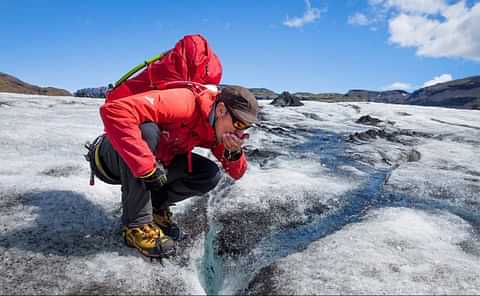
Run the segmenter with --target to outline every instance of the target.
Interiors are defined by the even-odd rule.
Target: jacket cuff
[[[156,172],[157,174],[157,170],[155,167],[153,170],[146,174],[138,177],[136,178],[142,179],[146,179],[151,178]]]

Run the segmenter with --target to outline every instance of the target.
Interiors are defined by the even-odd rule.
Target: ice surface
[[[251,137],[247,143],[247,147],[266,151],[265,154],[271,156],[263,166],[260,161],[253,161],[249,163],[249,168],[246,175],[234,184],[223,195],[219,195],[212,201],[217,211],[234,211],[244,207],[262,208],[267,209],[272,202],[279,203],[291,203],[293,199],[301,205],[313,197],[317,200],[325,202],[332,198],[336,198],[357,187],[365,180],[360,170],[351,167],[345,170],[355,171],[349,179],[325,166],[320,155],[309,150],[298,153],[295,152],[295,147],[304,143],[310,138],[316,138],[315,129],[325,128],[324,121],[320,121],[304,115],[321,110],[321,113],[334,111],[330,104],[325,104],[327,108],[320,108],[314,104],[307,104],[309,107],[287,108],[278,108],[261,101],[263,118],[260,128],[249,130]],[[307,130],[299,131],[299,125],[304,126]],[[280,132],[270,131],[269,128],[278,128]],[[345,118],[340,114],[339,118]]]
[[[295,138],[289,141],[289,149],[282,151],[282,155],[262,166],[250,175],[252,182],[245,187],[244,192],[263,185],[264,179],[270,194],[280,188],[285,204],[295,204],[295,200],[302,200],[301,205],[308,210],[308,202],[292,192],[297,192],[295,173],[299,170],[304,176],[297,179],[309,180],[300,184],[307,193],[310,185],[317,187],[320,198],[325,198],[323,202],[336,195],[342,201],[348,204],[353,195],[374,197],[372,202],[361,202],[360,206],[368,208],[390,203],[415,204],[415,199],[422,199],[421,208],[446,208],[436,203],[424,203],[424,199],[436,197],[457,206],[451,209],[453,213],[461,212],[478,226],[479,192],[477,167],[480,163],[478,155],[480,118],[479,113],[475,111],[364,103],[340,104],[327,104],[307,102],[304,107],[286,109],[267,106],[263,109],[267,114],[265,124],[278,125],[288,128],[294,125]],[[295,143],[309,140],[309,131],[335,132],[346,140],[351,133],[365,131],[369,129],[384,130],[387,135],[397,135],[390,138],[378,138],[345,146],[343,151],[334,149],[336,165],[325,163],[324,155],[328,150],[308,158],[303,158],[301,154],[295,153]],[[224,276],[223,292],[228,294],[240,291],[248,286],[244,281],[249,278],[248,273],[257,273],[264,264],[268,264],[269,260],[263,260],[267,252],[278,252],[277,248],[264,241],[243,259],[224,265],[230,267],[235,264],[243,266]],[[304,290],[310,279],[307,275],[303,282],[288,289],[288,279],[276,278],[283,283],[278,290],[260,292],[309,294],[314,293],[351,293],[376,290]],[[449,282],[450,290],[441,285],[436,291],[478,291],[480,282],[474,282],[465,289],[462,282],[458,286],[454,280]],[[380,127],[365,126],[354,122],[363,115],[370,115],[385,121]],[[384,175],[384,186],[370,186],[372,172],[364,169],[364,164],[379,171],[379,176]],[[298,259],[288,266],[288,271],[298,272],[309,258],[303,253],[298,253]],[[269,137],[270,133],[265,133],[265,137],[257,137],[257,147],[274,147]],[[406,283],[406,290],[377,290],[393,293],[415,292],[415,279]],[[269,188],[277,168],[286,175],[285,180]],[[240,201],[239,209],[247,203],[239,195],[239,189],[229,190],[229,196]],[[478,254],[478,241],[472,238],[468,244],[471,254]],[[219,208],[235,213],[235,209],[226,200]],[[440,252],[437,259],[439,265],[448,264],[449,257],[442,257]],[[250,206],[252,210],[265,203],[265,197],[261,198]],[[348,158],[356,160],[358,164],[344,163],[343,152]],[[332,177],[331,187],[324,187],[320,182]],[[314,224],[307,230],[317,234],[317,228],[323,226]],[[427,279],[436,277],[435,271],[427,270]],[[358,277],[358,284],[368,287],[369,283]],[[243,182],[249,182],[248,176],[234,185],[241,187]],[[268,287],[270,280],[268,276],[260,281]],[[342,259],[332,254],[332,264]],[[344,221],[349,219],[336,216],[333,221]],[[370,261],[363,262],[363,256],[359,257],[360,264],[369,265]],[[341,207],[345,203],[327,204],[334,207]],[[465,256],[464,263],[474,257]],[[328,225],[331,220],[327,219],[321,223]],[[384,281],[386,286],[390,283],[387,277]],[[248,272],[240,277],[242,269]],[[333,274],[344,272],[336,269]],[[305,177],[315,175],[314,180]],[[267,209],[264,215],[271,215]],[[305,239],[303,233],[298,239]],[[249,260],[250,255],[257,259]],[[469,280],[465,275],[463,282]],[[312,266],[312,271],[319,267]],[[268,176],[262,176],[265,171]],[[355,207],[355,202],[350,206]]]
[[[97,179],[95,186],[89,186],[89,167],[83,156],[87,150],[82,147],[84,143],[92,140],[102,132],[102,124],[99,116],[98,109],[103,100],[66,97],[52,97],[6,94],[0,94],[0,121],[3,127],[0,133],[1,160],[0,171],[0,246],[2,269],[0,273],[0,293],[51,294],[85,293],[128,294],[205,294],[199,276],[204,243],[202,237],[186,246],[182,246],[181,252],[188,254],[177,261],[165,261],[164,266],[144,260],[134,251],[124,246],[120,234],[120,188],[103,183]],[[172,208],[174,213],[183,213],[199,198],[193,198]]]
[[[394,171],[389,181],[387,189],[394,191],[401,191],[420,199],[440,199],[452,204],[463,206],[475,206],[475,208],[480,209],[480,171],[476,160],[480,158],[480,146],[473,144],[453,142],[451,141],[437,141],[433,140],[418,147],[418,151],[423,155],[422,159],[418,162],[410,163],[403,165]]]
[[[103,292],[111,293],[112,289],[123,294],[137,294],[141,293],[156,294],[185,294],[204,295],[204,291],[199,281],[196,261],[203,255],[203,241],[199,240],[195,245],[190,252],[193,256],[188,266],[181,267],[164,259],[163,265],[153,263],[145,259],[139,258],[133,250],[131,255],[112,252],[108,252],[97,254],[87,260],[83,259],[73,259],[66,268],[66,273],[65,275],[68,279],[67,289],[74,293],[91,293],[103,286]]]
[[[480,115],[478,111],[368,103],[329,103],[305,102],[305,106],[290,108],[276,108],[262,101],[261,122],[249,131],[250,138],[246,145],[249,167],[245,176],[235,183],[226,176],[211,194],[179,203],[173,210],[195,236],[183,245],[180,258],[165,262],[165,266],[151,264],[136,256],[134,251],[124,246],[120,234],[120,188],[97,181],[95,186],[88,186],[89,168],[83,157],[85,141],[91,141],[103,131],[98,109],[102,101],[88,98],[49,97],[0,93],[0,255],[0,293],[50,294],[81,293],[133,294],[158,293],[202,294],[207,293],[237,293],[246,289],[253,278],[266,286],[274,279],[279,293],[480,293],[479,272],[480,245],[478,241],[480,176]],[[350,135],[370,130],[383,131],[385,136],[359,141],[349,141]],[[385,121],[376,127],[354,122],[364,114]],[[266,278],[258,278],[259,271],[269,266],[277,266],[280,273],[270,272]],[[196,153],[212,158],[211,151],[195,148]]]
[[[370,211],[362,222],[349,225],[332,235],[313,243],[304,251],[286,257],[276,262],[277,272],[274,277],[273,290],[285,294],[307,295],[318,294],[477,294],[480,283],[480,258],[464,252],[460,245],[465,242],[474,239],[472,227],[461,218],[445,212],[427,212],[404,208],[388,208]]]
[[[348,182],[341,178],[329,174],[328,170],[322,167],[320,163],[313,162],[306,160],[277,159],[272,168],[262,169],[252,165],[246,175],[241,179],[230,187],[226,196],[219,196],[213,200],[215,206],[220,211],[228,211],[251,208],[260,209],[268,209],[272,202],[278,204],[282,203],[286,204],[294,201],[299,205],[304,205],[314,198],[318,201],[326,202],[332,198],[337,197],[358,185],[359,182],[353,179]]]

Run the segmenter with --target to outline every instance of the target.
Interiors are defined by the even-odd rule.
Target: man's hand
[[[242,145],[244,141],[244,139],[248,139],[249,135],[248,134],[244,134],[238,135],[234,133],[227,133],[223,135],[223,143],[225,148],[224,155],[225,158],[230,161],[235,161],[239,159],[241,157],[242,153]]]
[[[148,190],[153,191],[160,190],[167,182],[167,174],[166,170],[162,167],[161,166],[157,166],[152,172],[144,176],[138,178],[138,179],[143,181],[147,189]]]
[[[223,136],[223,142],[225,149],[232,152],[239,151],[242,149],[242,146],[245,139],[248,139],[249,135],[247,134],[243,134],[239,136],[236,135],[238,134],[232,133],[225,133]]]

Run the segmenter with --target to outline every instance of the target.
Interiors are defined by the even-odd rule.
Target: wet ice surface
[[[215,252],[208,260],[213,270],[209,277],[211,293],[289,294],[360,293],[478,293],[480,286],[478,269],[449,262],[442,249],[433,254],[439,265],[447,266],[448,275],[438,276],[435,265],[424,269],[425,274],[404,272],[411,278],[400,283],[394,272],[376,267],[384,276],[380,278],[384,285],[369,285],[368,277],[374,282],[376,275],[372,273],[362,276],[364,267],[370,265],[369,256],[375,257],[383,249],[372,244],[369,249],[360,250],[347,239],[339,242],[349,252],[359,251],[357,260],[344,262],[345,258],[327,253],[317,256],[310,255],[319,251],[312,246],[329,238],[345,227],[357,224],[375,208],[401,207],[408,211],[413,208],[415,213],[405,216],[423,215],[423,211],[437,210],[440,218],[446,212],[470,227],[471,234],[468,239],[452,243],[464,260],[475,265],[480,255],[478,201],[478,178],[475,177],[479,161],[479,113],[444,109],[364,103],[352,104],[323,104],[307,102],[306,106],[284,109],[265,106],[259,126],[253,133],[249,156],[253,161],[248,176],[212,197],[209,208]],[[419,245],[409,253],[402,253],[403,260],[420,260],[433,241],[413,241]],[[331,258],[329,267],[338,265],[327,281],[312,285],[316,275],[321,272],[324,261],[323,256]],[[364,240],[398,240],[394,228],[375,233]],[[345,280],[341,267],[353,270],[349,281],[358,283],[351,289],[341,288]],[[370,115],[383,121],[374,125],[355,123],[362,115]],[[284,279],[279,267],[279,261],[293,277]],[[439,241],[452,234],[439,232]],[[310,265],[308,272],[303,272],[305,265]],[[449,274],[464,271],[457,277]],[[446,284],[443,277],[452,278]],[[357,233],[361,241],[363,232]],[[396,257],[387,259],[395,263]],[[446,220],[443,224],[449,224],[452,219]],[[424,257],[427,267],[429,258]]]
[[[254,281],[249,290],[264,294],[277,294],[272,291],[281,291],[285,294],[309,295],[318,293],[335,294],[478,294],[480,267],[480,259],[476,256],[464,252],[461,245],[474,239],[472,227],[459,217],[442,211],[428,212],[405,208],[383,208],[369,211],[362,221],[346,226],[341,230],[323,239],[314,242],[304,251],[287,256],[277,261],[268,270],[275,275],[270,278],[268,284]]]
[[[343,293],[364,294],[448,293],[455,294],[480,294],[479,268],[480,193],[480,112],[476,111],[394,105],[359,103],[330,104],[307,102],[304,107],[276,108],[265,104],[258,127],[252,129],[246,148],[250,164],[247,174],[236,183],[225,177],[213,192],[178,204],[173,210],[189,237],[179,245],[179,255],[176,259],[152,264],[124,246],[120,234],[120,189],[97,181],[94,187],[88,185],[88,165],[83,159],[83,143],[96,137],[103,130],[98,112],[101,100],[61,97],[57,98],[6,94],[0,94],[0,145],[2,153],[0,171],[0,294],[98,293],[117,294],[173,293],[178,294],[230,294],[234,293],[309,294]],[[364,114],[383,121],[355,123]],[[198,153],[209,156],[207,151],[199,149]]]

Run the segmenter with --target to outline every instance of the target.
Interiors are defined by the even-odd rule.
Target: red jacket
[[[216,98],[207,92],[197,95],[187,88],[174,88],[176,89],[156,90],[150,91],[107,102],[100,107],[100,112],[105,128],[105,132],[113,147],[121,156],[136,177],[144,176],[156,167],[156,160],[160,161],[167,168],[176,154],[188,154],[189,170],[191,172],[191,152],[194,147],[210,148],[214,155],[222,164],[226,172],[234,179],[239,179],[244,173],[247,167],[247,163],[244,152],[237,161],[229,161],[224,158],[224,144],[217,144],[214,130],[209,121],[209,115]],[[158,124],[161,132],[155,156],[151,151],[146,143],[142,138],[141,131],[139,127],[143,122],[154,122]]]

